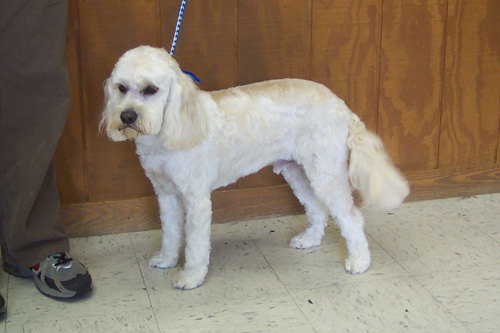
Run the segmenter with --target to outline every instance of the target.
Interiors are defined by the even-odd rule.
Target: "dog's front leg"
[[[179,251],[181,242],[182,228],[184,220],[184,208],[180,199],[177,195],[163,195],[159,194],[158,199],[160,210],[160,217],[162,225],[162,245],[160,250],[149,260],[149,265],[153,267],[164,268],[170,268],[176,266],[179,256]]]
[[[173,286],[179,289],[194,289],[202,284],[207,273],[210,253],[210,234],[212,210],[210,198],[210,194],[203,195],[197,194],[188,198],[185,197],[186,221],[185,227],[186,239],[186,246],[185,253],[186,261],[184,270],[177,273],[178,274],[174,277]]]

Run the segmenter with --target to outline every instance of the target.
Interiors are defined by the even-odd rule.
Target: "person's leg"
[[[16,264],[23,267],[32,267],[44,259],[50,254],[58,252],[69,252],[69,243],[58,214],[59,204],[59,196],[56,188],[53,164],[51,163],[43,180],[38,189],[38,194],[32,204],[32,208],[24,224],[21,220],[10,219],[16,224],[3,223],[9,226],[1,233],[7,237],[2,244],[4,262],[12,264]],[[26,201],[33,202],[30,200],[20,200],[20,204],[15,207],[20,211],[22,208],[22,204],[27,205]]]
[[[20,276],[34,275],[37,286],[45,294],[56,297],[74,297],[74,292],[65,293],[65,279],[70,278],[73,273],[85,276],[85,284],[90,288],[90,276],[82,265],[72,261],[66,253],[69,249],[69,243],[59,216],[59,197],[56,185],[53,163],[53,156],[65,124],[69,106],[70,93],[64,55],[67,14],[67,4],[65,0],[0,1],[0,88],[0,237],[5,268],[10,273]],[[41,288],[47,285],[56,289],[57,293],[49,293]],[[51,268],[48,262],[55,265],[57,272]]]
[[[59,198],[55,182],[52,161],[55,150],[66,120],[69,104],[69,89],[64,57],[67,10],[65,1],[5,1],[0,4],[0,56],[2,60],[0,75],[0,149],[1,153],[0,170],[2,246],[6,261],[26,267],[33,266],[49,254],[56,252],[68,252],[69,244],[58,215]]]

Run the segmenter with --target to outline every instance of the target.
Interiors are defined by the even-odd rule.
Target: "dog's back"
[[[267,81],[211,92],[210,96],[217,105],[217,115],[221,120],[223,126],[222,130],[226,131],[225,137],[232,136],[245,136],[247,143],[258,142],[265,144],[281,141],[291,141],[295,144],[294,138],[301,139],[315,135],[316,131],[323,132],[330,131],[331,141],[343,141],[347,139],[347,133],[351,116],[351,112],[342,100],[324,86],[315,82],[298,79],[282,79]]]

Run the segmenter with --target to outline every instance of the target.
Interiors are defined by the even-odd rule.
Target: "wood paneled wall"
[[[188,0],[175,55],[182,68],[194,72],[204,82],[200,89],[213,90],[274,78],[293,77],[309,79],[325,84],[341,97],[368,125],[382,137],[392,158],[408,177],[412,186],[412,200],[500,191],[499,142],[500,100],[500,0]],[[56,157],[57,173],[62,202],[61,215],[71,235],[97,234],[159,227],[153,191],[140,166],[131,142],[112,143],[97,131],[103,102],[102,83],[109,75],[115,62],[123,52],[138,45],[147,44],[169,49],[180,4],[178,0],[69,0],[67,57],[72,93],[70,114]],[[284,180],[267,168],[213,194],[214,221],[226,221],[265,215],[297,212],[301,209]]]

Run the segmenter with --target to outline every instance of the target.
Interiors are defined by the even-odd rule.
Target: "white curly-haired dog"
[[[409,193],[408,183],[391,163],[379,138],[367,130],[358,117],[350,111],[344,102],[323,85],[305,80],[293,79],[274,80],[210,92],[200,91],[190,77],[181,71],[177,62],[163,49],[146,46],[140,46],[125,53],[117,62],[110,77],[105,83],[105,108],[102,116],[101,127],[113,141],[135,139],[138,157],[158,196],[163,233],[161,249],[150,260],[150,266],[162,268],[174,267],[178,263],[182,232],[184,227],[186,241],[184,270],[178,272],[174,279],[174,288],[191,289],[201,286],[207,273],[210,253],[211,203],[211,192],[269,165],[273,165],[275,173],[282,174],[305,209],[308,220],[308,228],[291,240],[290,247],[301,249],[316,247],[320,244],[329,215],[334,216],[346,241],[349,255],[345,262],[346,271],[353,274],[365,272],[370,264],[370,252],[364,232],[364,220],[362,214],[353,204],[352,187],[359,190],[366,206],[390,209],[399,205]]]

